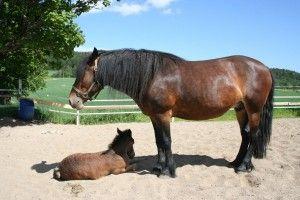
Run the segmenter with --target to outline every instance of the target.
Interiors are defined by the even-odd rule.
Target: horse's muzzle
[[[78,97],[75,95],[70,94],[69,99],[69,103],[71,107],[75,109],[80,110],[84,107],[83,102],[83,100],[79,97]]]

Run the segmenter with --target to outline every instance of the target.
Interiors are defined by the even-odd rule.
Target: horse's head
[[[103,89],[103,85],[96,79],[96,75],[98,68],[98,63],[100,55],[99,55],[98,51],[95,47],[92,53],[88,58],[84,60],[80,66],[78,66],[76,79],[70,92],[69,97],[69,103],[72,107],[77,109],[79,110],[83,108],[83,103],[84,103],[88,100],[92,100],[93,97],[97,96],[101,89]]]

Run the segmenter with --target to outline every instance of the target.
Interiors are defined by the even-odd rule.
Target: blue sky
[[[258,59],[270,67],[284,68],[300,72],[300,0],[212,0],[208,1],[204,0],[121,0],[121,2],[116,2],[108,9],[99,8],[81,16],[76,21],[85,35],[86,43],[75,50],[90,52],[95,45],[98,49],[141,48],[170,52],[189,60],[200,60],[239,54],[249,56]]]

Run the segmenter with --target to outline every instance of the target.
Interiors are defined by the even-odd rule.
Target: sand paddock
[[[235,174],[233,169],[226,167],[228,161],[232,161],[237,153],[240,143],[239,129],[236,121],[220,122],[178,122],[172,123],[173,152],[177,163],[177,178],[158,178],[149,172],[155,160],[156,150],[152,125],[148,123],[130,123],[84,126],[45,124],[25,124],[9,119],[0,119],[0,199],[103,199],[187,199],[300,199],[300,119],[278,119],[274,120],[272,140],[268,150],[266,159],[252,161],[257,169],[251,173]],[[129,128],[134,132],[136,159],[139,160],[137,172],[118,175],[111,175],[95,181],[80,181],[58,182],[52,178],[53,169],[61,159],[72,153],[81,152],[93,152],[105,150],[115,135],[117,126],[121,129]]]

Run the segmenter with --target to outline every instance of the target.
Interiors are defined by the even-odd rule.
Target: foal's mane
[[[156,51],[141,49],[142,50],[126,49],[119,49],[121,50],[103,51],[99,51],[100,57],[98,64],[98,68],[97,79],[105,85],[107,85],[111,87],[127,94],[137,100],[140,100],[143,95],[147,89],[157,70],[165,65],[164,59],[168,59],[168,61],[176,65],[179,62],[185,60],[181,58],[172,54]]]

